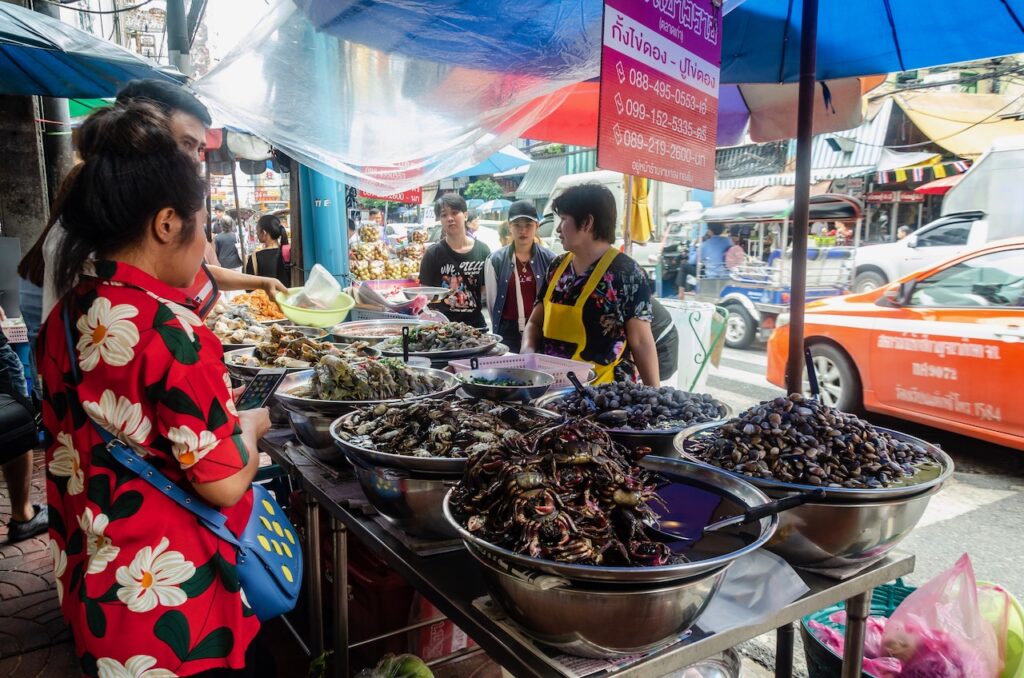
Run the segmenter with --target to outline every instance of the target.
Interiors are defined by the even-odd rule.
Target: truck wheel
[[[862,399],[861,384],[858,372],[844,352],[829,344],[820,343],[811,345],[810,350],[819,385],[821,400],[824,404],[846,412],[859,412],[862,408]]]
[[[853,289],[854,293],[862,293],[871,291],[887,284],[888,282],[884,274],[876,271],[865,271],[856,275],[854,282]]]
[[[743,349],[748,348],[753,342],[757,333],[757,328],[754,319],[743,306],[736,304],[729,304],[725,306],[730,312],[727,322],[725,333],[725,345],[730,348]]]

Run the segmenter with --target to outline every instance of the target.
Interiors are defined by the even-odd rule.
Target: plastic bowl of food
[[[346,293],[339,293],[339,306],[329,309],[308,309],[293,305],[288,300],[292,299],[303,288],[292,288],[286,293],[278,293],[275,298],[277,303],[287,318],[297,325],[321,328],[330,328],[344,320],[355,303],[354,299]]]

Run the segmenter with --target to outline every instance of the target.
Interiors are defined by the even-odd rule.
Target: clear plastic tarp
[[[512,141],[565,99],[564,87],[597,76],[600,56],[600,4],[544,0],[519,0],[513,10],[502,4],[502,22],[495,22],[492,2],[481,0],[395,0],[389,3],[348,0],[280,0],[247,38],[194,87],[227,123],[254,132],[306,165],[372,194],[385,195],[421,186],[480,162]],[[475,38],[453,44],[450,36],[461,29]]]

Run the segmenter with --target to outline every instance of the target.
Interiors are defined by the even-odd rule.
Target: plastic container
[[[301,308],[288,303],[285,299],[289,299],[303,288],[290,288],[287,294],[279,292],[274,298],[287,318],[297,325],[321,328],[329,328],[345,320],[355,303],[354,299],[346,293],[339,293],[340,307],[325,310]]]
[[[842,658],[837,656],[816,637],[808,626],[810,620],[835,628],[841,628],[829,620],[830,615],[845,609],[845,603],[841,602],[837,604],[806,616],[801,620],[800,631],[803,644],[809,678],[832,678],[841,674]],[[900,578],[894,583],[877,587],[872,594],[869,615],[874,616],[890,617],[902,601],[915,590],[915,587],[906,586]],[[872,674],[864,672],[862,678],[875,678]]]
[[[350,640],[355,642],[407,626],[415,591],[401,576],[354,539],[349,539],[348,567],[350,598],[349,602]],[[408,652],[408,639],[405,634],[399,634],[352,650],[352,666],[373,666],[382,655],[389,652],[400,654]]]
[[[551,388],[568,387],[573,386],[566,375],[570,372],[574,372],[579,380],[585,383],[589,380],[592,367],[590,363],[539,354],[528,354],[524,355],[511,355],[479,358],[479,368],[510,368],[529,369],[547,373],[555,377]],[[450,360],[449,365],[456,374],[472,370],[470,360]]]

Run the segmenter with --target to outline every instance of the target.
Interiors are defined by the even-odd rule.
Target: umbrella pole
[[[241,208],[236,175],[237,165],[233,157],[232,159],[232,170],[231,175],[232,187],[235,205],[240,253],[243,264],[243,271],[244,271],[246,256],[246,247],[245,240],[247,235],[241,213]]]
[[[794,194],[792,266],[790,306],[790,329],[786,375],[786,388],[789,393],[801,393],[804,364],[804,311],[806,295],[807,246],[809,228],[809,212],[813,115],[816,90],[816,39],[818,16],[818,0],[803,0],[802,7],[799,86],[798,99],[798,126],[796,160],[796,182]]]

